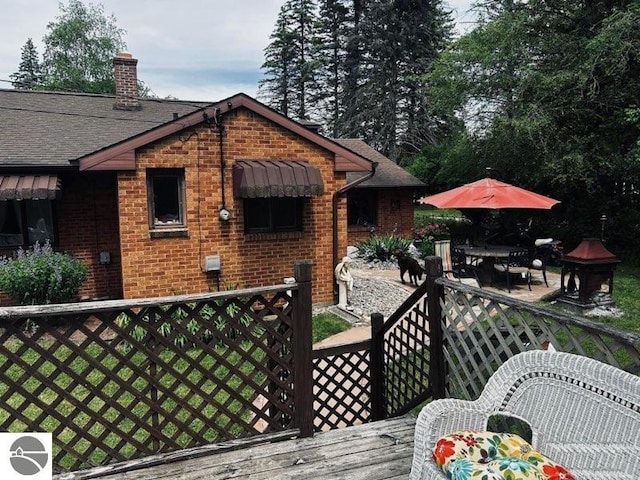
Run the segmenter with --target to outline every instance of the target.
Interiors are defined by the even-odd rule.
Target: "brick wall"
[[[345,183],[345,174],[334,174],[333,154],[245,109],[238,109],[224,114],[225,206],[231,213],[230,222],[222,223],[217,214],[223,204],[220,174],[219,135],[204,125],[192,131],[176,134],[137,151],[135,172],[118,174],[118,203],[121,238],[123,293],[125,298],[142,297],[201,292],[211,290],[250,287],[282,283],[284,277],[293,276],[293,262],[298,259],[313,260],[314,302],[330,301],[333,297],[333,223],[332,200],[333,192]],[[232,180],[232,166],[236,159],[295,159],[307,161],[319,169],[324,180],[325,194],[305,199],[303,232],[299,234],[288,233],[252,235],[244,235],[242,199],[233,199]],[[151,168],[184,168],[186,192],[186,236],[175,238],[150,238],[147,207],[146,170]],[[338,253],[346,252],[346,199],[338,203],[338,223],[341,227]],[[202,263],[206,255],[220,255],[221,269],[220,274],[202,272]]]
[[[385,188],[387,189],[378,189],[377,197],[378,201],[377,224],[375,227],[375,235],[382,235],[392,233],[408,238],[412,237],[412,230],[414,226],[413,210],[414,210],[412,198],[413,194],[413,189],[392,188],[394,189]],[[361,241],[371,237],[371,228],[362,226],[351,226],[348,230],[348,235],[349,245],[354,245]]]
[[[55,201],[54,211],[57,227],[54,250],[68,253],[84,262],[88,269],[87,277],[78,294],[82,298],[122,298],[119,252],[118,229],[118,216],[116,196],[116,174],[107,173],[61,174],[62,195],[60,199]],[[100,265],[99,254],[102,251],[111,253],[111,265]],[[5,293],[0,293],[0,305],[10,305],[15,303]],[[2,251],[3,255],[11,256],[13,251]]]
[[[116,196],[116,177],[114,173],[88,173],[62,176],[62,198],[57,202],[56,209],[58,224],[58,250],[70,253],[84,262],[88,267],[88,275],[79,293],[80,297],[99,298],[105,297],[114,298],[121,298],[122,294],[119,255],[118,226],[118,214]],[[109,252],[111,256],[111,264],[102,266],[99,262],[99,252]]]

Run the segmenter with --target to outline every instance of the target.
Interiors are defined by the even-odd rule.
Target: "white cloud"
[[[126,31],[124,38],[129,52],[138,60],[139,77],[160,97],[171,96],[192,100],[216,100],[241,91],[255,97],[264,48],[268,45],[279,11],[286,0],[82,0],[86,3],[102,4],[106,15],[114,15],[118,26]],[[0,80],[9,80],[9,75],[18,69],[22,47],[28,38],[32,38],[40,55],[43,51],[42,38],[47,32],[46,25],[60,15],[57,0],[2,0],[0,56]],[[461,21],[469,21],[468,8],[469,0],[449,0],[448,3]],[[0,82],[0,88],[10,88],[10,83]]]
[[[209,92],[216,95],[205,99],[217,100],[219,91],[226,93],[239,85],[246,93],[255,95],[264,49],[267,45],[283,0],[114,0],[88,1],[94,4],[102,4],[106,15],[114,15],[118,26],[126,31],[124,38],[129,52],[139,60],[139,77],[160,96],[170,95],[181,98],[200,99]],[[18,69],[22,47],[28,38],[32,38],[40,55],[45,50],[41,41],[47,31],[46,26],[60,14],[57,0],[3,0],[3,11],[0,21],[1,40],[0,45],[0,80],[8,80],[10,75]],[[216,69],[228,72],[223,78],[213,79],[208,84],[218,86],[203,88],[202,78],[194,86],[191,71],[197,76],[208,69]],[[10,88],[10,83],[0,82],[0,88]],[[247,83],[247,77],[252,79],[251,84]],[[234,81],[234,71],[238,77]]]

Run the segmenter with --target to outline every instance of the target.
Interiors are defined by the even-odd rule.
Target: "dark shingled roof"
[[[334,141],[369,160],[378,163],[375,173],[373,177],[357,185],[357,188],[380,188],[395,187],[420,188],[425,187],[425,184],[388,158],[370,146],[361,139],[353,138],[346,138],[342,139],[334,139]],[[360,172],[349,172],[346,180],[350,183],[365,175]]]
[[[9,90],[0,89],[0,167],[60,168],[72,166],[70,162],[93,152],[122,141],[173,120],[174,113],[181,117],[212,103],[168,100],[140,99],[142,109],[133,111],[114,110],[115,96],[70,93]]]

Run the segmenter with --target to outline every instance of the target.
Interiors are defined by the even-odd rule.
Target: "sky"
[[[279,11],[285,0],[87,0],[83,3],[103,4],[105,16],[115,15],[117,26],[125,31],[123,38],[129,51],[138,61],[138,77],[160,98],[172,97],[184,100],[216,101],[242,92],[255,97],[262,74],[260,68],[264,60],[263,51],[268,44]],[[32,38],[40,57],[44,51],[42,39],[47,32],[46,26],[60,15],[58,0],[2,0],[2,14],[0,18],[0,88],[12,88],[8,77],[18,70],[22,48],[28,38]],[[469,28],[473,16],[469,11],[470,0],[450,0],[446,3],[453,11],[459,32]]]

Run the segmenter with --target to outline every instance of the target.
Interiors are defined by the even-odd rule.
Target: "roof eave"
[[[148,131],[77,159],[80,171],[95,170],[135,170],[135,150],[146,145],[189,127],[196,125],[215,115],[217,111],[224,113],[242,107],[246,108],[270,120],[284,128],[334,153],[334,171],[357,171],[368,172],[372,170],[372,162],[333,141],[310,130],[305,127],[246,95],[241,93],[205,107],[201,109]]]

